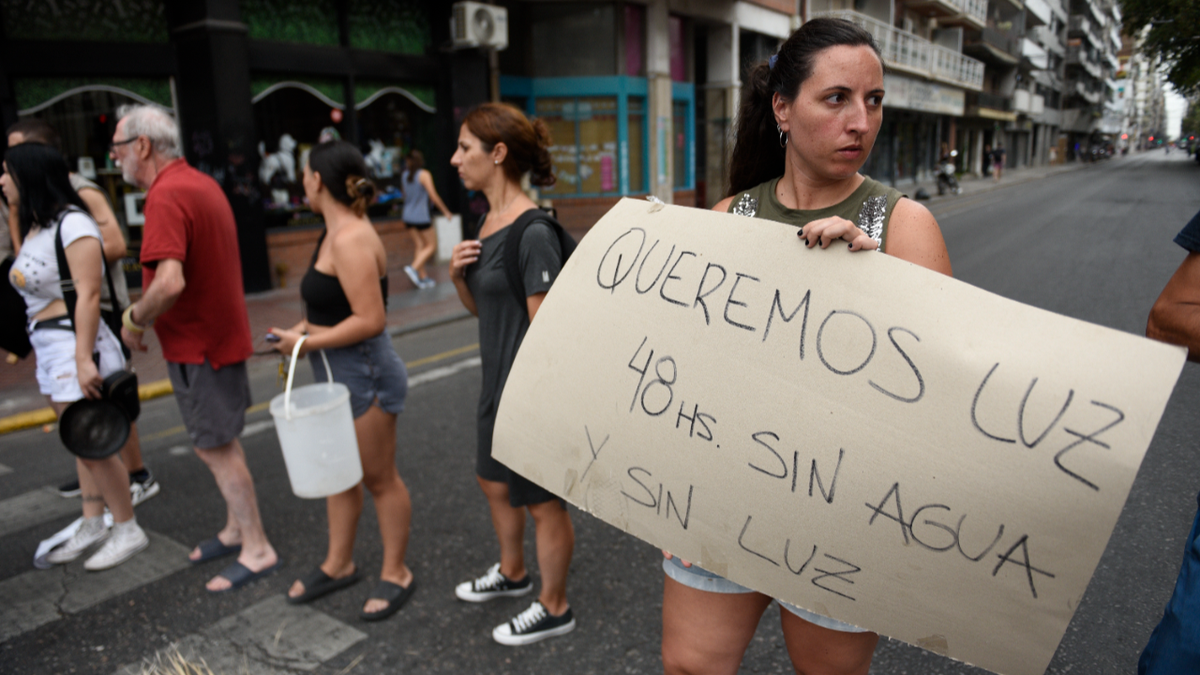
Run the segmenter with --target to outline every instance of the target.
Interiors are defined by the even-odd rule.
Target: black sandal
[[[383,610],[372,612],[360,611],[359,618],[365,621],[377,621],[385,619],[397,612],[409,599],[416,589],[415,577],[406,588],[385,580],[380,581],[367,600],[378,599],[385,600],[388,604]]]
[[[303,604],[317,599],[337,590],[347,587],[357,582],[360,578],[357,567],[350,575],[337,579],[328,576],[319,566],[300,580],[304,587],[304,592],[300,595],[295,597],[285,594],[288,604]]]

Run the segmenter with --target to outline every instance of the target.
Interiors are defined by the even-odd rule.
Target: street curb
[[[0,435],[57,422],[57,417],[50,407],[16,414],[0,418]],[[450,323],[472,316],[469,311],[463,309],[448,315],[401,326],[391,326],[386,330],[391,338]],[[173,388],[168,378],[138,386],[139,399],[145,401],[161,397],[173,393]]]
[[[25,429],[57,422],[57,417],[50,407],[35,410],[0,418],[0,435]],[[139,400],[145,401],[173,393],[173,388],[168,378],[138,386],[138,393]]]

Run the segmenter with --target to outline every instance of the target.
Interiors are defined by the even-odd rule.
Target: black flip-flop
[[[285,594],[288,604],[303,604],[317,599],[337,590],[347,587],[357,582],[360,578],[357,568],[349,576],[338,578],[333,578],[329,576],[318,566],[307,575],[299,580],[304,585],[304,591],[301,595],[294,597]]]
[[[360,611],[359,618],[364,621],[377,621],[385,619],[397,612],[411,597],[416,587],[415,577],[406,588],[385,580],[379,582],[367,600],[376,599],[384,600],[389,604],[384,609],[377,612],[369,613],[365,611]]]
[[[194,565],[240,552],[242,548],[241,544],[226,545],[220,541],[218,537],[215,536],[207,540],[200,542],[197,546],[202,555],[197,559],[188,559]]]
[[[225,568],[217,575],[231,581],[231,586],[226,589],[208,592],[215,594],[227,593],[238,589],[254,581],[269,575],[281,568],[282,562],[280,559],[277,563],[258,572],[254,572],[241,563],[236,561]]]

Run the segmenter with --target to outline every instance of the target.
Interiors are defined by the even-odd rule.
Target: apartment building
[[[1060,149],[1068,160],[1085,158],[1092,147],[1112,143],[1121,132],[1123,106],[1121,102],[1115,77],[1120,67],[1117,55],[1121,48],[1120,13],[1116,0],[1070,0],[1063,109],[1063,136],[1060,140]]]

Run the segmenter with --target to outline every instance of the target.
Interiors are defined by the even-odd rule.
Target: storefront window
[[[672,122],[673,142],[673,185],[675,189],[689,188],[688,170],[691,165],[690,156],[691,142],[687,127],[688,113],[688,101],[672,101],[673,118]]]
[[[625,57],[624,74],[631,76],[644,76],[645,44],[645,8],[639,5],[627,4],[624,9],[624,53]]]
[[[629,176],[628,187],[629,191],[634,193],[646,191],[645,168],[646,155],[645,142],[646,127],[645,122],[645,98],[630,96],[627,102],[627,124]]]
[[[420,108],[408,96],[389,90],[385,93],[377,96],[357,112],[360,135],[367,143],[364,153],[371,176],[380,191],[378,202],[370,207],[370,216],[375,217],[397,216],[402,203],[400,189],[400,176],[404,167],[403,158],[413,149],[419,149],[424,156],[426,167],[438,166],[444,161],[436,150],[438,146],[434,133],[434,114]]]
[[[619,175],[617,156],[618,133],[617,122],[617,102],[615,97],[581,97],[577,98],[542,98],[537,101],[537,115],[547,123],[554,144],[550,150],[557,181],[555,186],[544,190],[547,195],[589,194],[590,195],[618,193]]]

